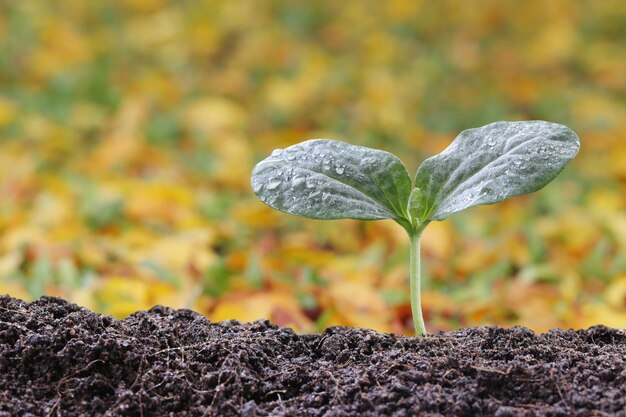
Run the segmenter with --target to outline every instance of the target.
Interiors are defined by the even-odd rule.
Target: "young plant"
[[[323,220],[348,218],[366,220],[393,219],[407,231],[410,239],[410,296],[415,333],[422,335],[426,333],[420,302],[420,238],[427,225],[434,220],[440,221],[459,211],[481,204],[493,204],[511,197],[537,191],[554,179],[577,153],[580,145],[577,135],[566,126],[542,121],[524,121],[520,122],[496,122],[477,128],[465,130],[441,153],[425,160],[418,169],[413,184],[403,163],[395,156],[387,152],[333,140],[317,139],[306,141],[287,148],[274,150],[270,156],[255,166],[251,180],[253,191],[267,205],[286,213]]]

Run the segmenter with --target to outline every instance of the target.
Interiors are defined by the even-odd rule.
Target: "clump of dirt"
[[[133,314],[123,321],[99,315],[58,298],[44,297],[32,304],[1,295],[0,300],[0,416],[72,416],[77,415],[102,416],[384,416],[624,416],[626,388],[626,332],[599,326],[577,331],[553,330],[541,335],[520,327],[505,329],[494,327],[472,328],[417,338],[382,334],[366,329],[333,327],[320,334],[300,335],[265,321],[243,324],[233,321],[210,323],[205,317],[188,310],[173,310],[160,306]]]

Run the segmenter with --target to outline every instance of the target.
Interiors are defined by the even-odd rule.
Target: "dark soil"
[[[159,307],[135,313],[123,321],[100,315],[57,298],[45,297],[31,304],[0,295],[0,416],[245,416],[624,416],[626,389],[626,331],[599,327],[576,331],[553,330],[540,335],[524,328],[472,328],[420,338],[388,335],[365,329],[336,327],[314,335],[296,335],[291,329],[278,327],[264,320],[245,325],[234,321],[212,323],[196,312]]]

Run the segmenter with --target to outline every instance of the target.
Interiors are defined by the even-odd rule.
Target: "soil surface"
[[[135,313],[124,320],[99,315],[58,298],[44,297],[32,304],[0,295],[0,416],[353,416],[624,416],[626,389],[626,331],[599,327],[576,331],[553,330],[541,335],[520,327],[505,329],[494,327],[472,328],[418,338],[381,334],[367,329],[334,327],[321,334],[298,335],[289,328],[280,328],[265,320],[247,324],[232,321],[212,323],[196,312],[159,307]]]

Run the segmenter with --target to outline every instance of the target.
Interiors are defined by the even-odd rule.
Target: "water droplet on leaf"
[[[295,175],[292,180],[292,185],[294,186],[298,186],[302,184],[306,179],[306,177],[302,175]]]
[[[267,189],[272,190],[276,189],[282,182],[281,178],[271,177],[268,182],[267,185]]]

